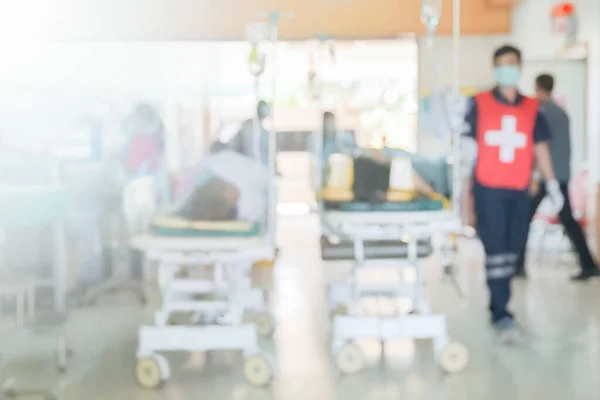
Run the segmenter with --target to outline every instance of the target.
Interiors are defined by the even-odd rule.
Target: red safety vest
[[[529,185],[534,159],[533,133],[539,106],[537,100],[525,96],[519,105],[511,106],[500,103],[489,90],[475,96],[478,116],[476,137],[478,146],[477,164],[475,170],[475,175],[478,183],[486,187],[516,190],[525,190]]]

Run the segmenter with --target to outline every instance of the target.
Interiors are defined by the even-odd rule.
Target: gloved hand
[[[546,191],[554,209],[557,214],[561,211],[564,205],[565,200],[560,188],[559,182],[556,180],[550,180],[552,181],[547,181],[545,185]]]

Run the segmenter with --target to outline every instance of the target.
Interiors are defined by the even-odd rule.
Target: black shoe
[[[519,278],[526,279],[527,277],[527,275],[524,269],[517,269],[514,275],[514,278]]]
[[[581,273],[575,276],[571,277],[571,281],[587,281],[592,278],[600,277],[600,273],[595,269],[590,271],[586,270],[582,271]]]

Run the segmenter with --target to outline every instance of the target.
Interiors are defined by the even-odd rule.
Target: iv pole
[[[451,200],[453,217],[460,221],[460,203],[461,183],[460,164],[459,164],[461,125],[455,115],[449,115],[450,113],[446,110],[445,116],[450,132],[451,156],[448,160],[448,164],[452,166],[452,179]],[[460,98],[460,9],[460,0],[453,0],[452,71],[451,102],[457,102]],[[441,0],[423,0],[421,20],[427,29],[427,44],[431,51],[433,47],[433,40],[441,15],[441,8],[442,4]],[[463,297],[463,292],[453,273],[452,265],[449,262],[444,268],[444,275],[450,278],[460,297]],[[452,111],[455,110],[454,104],[452,104]],[[445,98],[446,107],[447,109],[448,105]],[[438,1],[436,4],[429,3]],[[455,236],[452,240],[456,240]],[[455,242],[452,246],[456,246]]]
[[[444,112],[450,132],[450,142],[452,150],[452,157],[448,160],[452,167],[452,211],[458,217],[460,213],[460,198],[459,198],[461,178],[459,165],[457,156],[460,152],[460,127],[453,115],[447,115],[450,113]],[[452,84],[451,88],[452,92],[452,102],[458,101],[460,97],[460,25],[461,21],[460,17],[461,7],[460,0],[453,0],[453,14],[452,55]],[[427,30],[427,44],[431,51],[433,47],[433,41],[441,15],[442,0],[423,0],[422,7],[421,20]],[[437,74],[437,64],[434,62],[435,70],[434,74]]]
[[[276,161],[276,141],[275,114],[274,112],[276,99],[277,73],[277,45],[279,38],[279,23],[282,18],[289,19],[293,18],[292,14],[281,13],[277,11],[271,11],[265,15],[269,22],[272,57],[271,64],[272,77],[271,88],[271,96],[272,100],[270,117],[272,122],[271,131],[269,135],[268,148],[268,168],[271,181],[269,191],[268,205],[267,230],[266,237],[267,243],[274,254],[276,245],[275,230],[277,218]]]
[[[453,66],[452,89],[453,101],[457,101],[460,97],[460,32],[461,34],[460,26],[461,22],[460,15],[461,9],[460,0],[453,0]],[[455,122],[452,120],[451,130],[452,134],[453,168],[452,207],[455,214],[460,217],[460,204],[461,182],[460,168],[458,160],[456,156],[460,153],[460,141],[461,131]]]

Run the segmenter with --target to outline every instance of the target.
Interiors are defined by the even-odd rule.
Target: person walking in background
[[[165,154],[166,150],[165,145],[165,128],[159,112],[152,104],[143,103],[135,106],[131,112],[124,121],[123,128],[128,141],[125,151],[125,167],[129,181],[146,177],[152,177],[157,199],[161,206],[169,206],[171,199],[171,187],[169,175],[166,166]]]
[[[599,275],[597,266],[589,250],[583,230],[573,216],[569,199],[568,188],[571,172],[570,167],[571,159],[570,136],[570,122],[567,113],[551,98],[554,87],[554,78],[546,73],[536,77],[536,95],[542,108],[551,133],[551,139],[549,143],[553,169],[560,186],[561,191],[565,200],[564,205],[558,215],[561,222],[578,255],[581,269],[580,273],[571,279],[577,281],[585,281]],[[532,193],[533,197],[529,223],[533,218],[537,209],[547,193],[544,185],[540,185],[538,180],[534,177]],[[525,264],[527,244],[526,239],[517,262],[517,276],[526,278]]]

